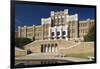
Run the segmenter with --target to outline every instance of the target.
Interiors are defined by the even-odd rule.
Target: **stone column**
[[[50,40],[52,36],[51,35],[51,27],[49,27],[49,32],[48,30],[49,35],[48,33],[49,40]]]
[[[33,25],[33,39],[31,40],[35,40],[35,25]]]
[[[57,27],[54,27],[54,38],[56,41],[57,33]]]
[[[52,46],[49,47],[51,48],[50,52],[52,52]]]
[[[74,37],[77,38],[78,38],[78,14],[75,14],[75,33]]]
[[[60,27],[60,39],[62,39],[62,27]]]
[[[24,26],[24,37],[27,38],[27,26]]]
[[[18,37],[21,37],[21,28],[22,27],[18,26]]]
[[[57,52],[57,46],[55,46],[55,52]]]
[[[50,46],[48,46],[48,52],[50,52]]]
[[[54,52],[56,52],[56,46],[54,46]]]
[[[61,14],[59,17],[59,27],[61,24]]]
[[[51,46],[52,48],[52,53],[53,51],[53,46]]]
[[[53,45],[52,48],[52,52],[55,52],[55,49]]]
[[[46,54],[48,51],[48,46],[46,46]]]

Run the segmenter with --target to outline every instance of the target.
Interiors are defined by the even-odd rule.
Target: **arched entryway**
[[[44,53],[49,53],[54,52],[58,52],[58,47],[57,43],[53,44],[41,44],[41,52]]]

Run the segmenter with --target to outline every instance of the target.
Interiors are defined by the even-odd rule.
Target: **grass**
[[[74,57],[81,58],[88,59],[88,56],[94,56],[94,54],[92,53],[80,53],[78,54],[68,54],[64,56],[67,57]]]

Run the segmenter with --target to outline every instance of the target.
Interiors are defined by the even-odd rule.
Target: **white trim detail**
[[[50,41],[52,39],[50,38],[54,38],[54,40],[57,40],[57,36],[59,39],[62,39],[62,37],[66,37],[65,38],[67,41],[68,31],[68,25],[64,26],[61,26],[49,27],[49,35],[48,36]],[[65,35],[62,35],[62,31],[65,31]],[[52,36],[51,35],[52,32],[54,32],[54,35]],[[59,32],[59,35],[57,35],[57,32]]]

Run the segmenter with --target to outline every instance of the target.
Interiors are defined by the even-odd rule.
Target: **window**
[[[51,36],[54,36],[54,32],[51,32]]]
[[[60,39],[60,37],[57,37],[57,39]]]
[[[65,35],[67,33],[64,31],[62,31],[62,35]]]
[[[54,39],[52,36],[51,39]]]
[[[51,46],[54,46],[54,44],[51,44]]]
[[[41,52],[43,52],[43,43],[41,46]]]
[[[33,52],[29,49],[27,49],[27,54],[31,54]]]
[[[57,32],[57,35],[60,35],[60,32]]]
[[[47,45],[50,46],[50,44]]]
[[[59,25],[61,24],[61,19],[60,17],[58,21]]]
[[[59,19],[55,19],[55,26],[57,26],[58,20]]]
[[[65,37],[62,37],[62,39],[65,39]]]
[[[63,25],[64,23],[64,19],[63,17],[61,22],[62,22]]]
[[[54,19],[52,19],[51,22],[51,27],[53,27],[55,22],[54,23]]]
[[[54,45],[57,46],[57,43]]]

